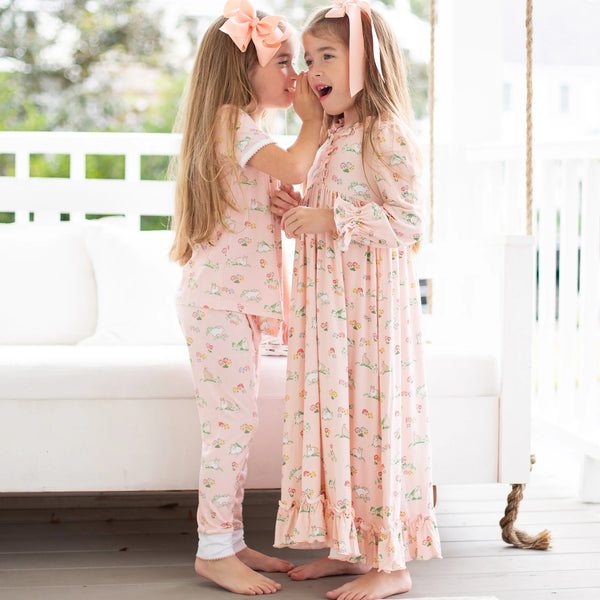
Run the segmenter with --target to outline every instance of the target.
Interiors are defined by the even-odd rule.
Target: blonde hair
[[[178,159],[172,162],[171,173],[176,173],[175,207],[172,227],[175,231],[175,239],[169,257],[183,265],[191,258],[195,245],[210,241],[216,229],[222,226],[227,229],[224,219],[227,210],[234,207],[221,175],[224,167],[215,150],[217,117],[220,106],[229,105],[234,109],[226,112],[226,127],[232,133],[228,142],[232,152],[235,139],[235,126],[241,109],[256,106],[257,100],[248,75],[258,62],[255,46],[251,40],[245,52],[240,51],[229,36],[218,29],[226,22],[226,17],[220,17],[210,25],[201,41],[178,115],[175,130],[183,133],[182,144]],[[257,11],[258,19],[267,15]]]
[[[412,131],[414,116],[407,83],[407,70],[402,52],[394,34],[387,21],[375,10],[371,9],[371,17],[361,9],[362,30],[364,43],[366,64],[364,86],[355,96],[355,104],[360,122],[365,124],[362,141],[363,159],[367,154],[367,145],[371,146],[372,154],[376,154],[374,143],[374,132],[383,119],[397,120],[403,125],[414,152],[418,167],[421,158]],[[326,18],[326,13],[331,9],[325,8],[316,12],[310,19],[303,32],[319,37],[328,36],[335,38],[349,46],[349,21],[346,16],[339,18]],[[385,81],[381,78],[375,61],[371,19],[373,23],[379,43],[381,67]],[[324,127],[328,128],[343,115],[325,115]]]

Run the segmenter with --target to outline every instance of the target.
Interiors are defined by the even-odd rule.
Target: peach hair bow
[[[289,38],[292,33],[288,30],[284,32],[278,27],[279,23],[287,20],[281,16],[268,16],[261,19],[257,18],[255,9],[248,0],[228,0],[225,5],[223,15],[229,18],[219,30],[230,36],[233,41],[241,51],[245,52],[251,39],[254,43],[260,65],[265,66],[275,55],[283,42]]]
[[[349,82],[351,97],[364,88],[365,66],[363,58],[365,54],[364,43],[362,30],[361,9],[371,17],[371,12],[369,3],[364,0],[335,0],[336,6],[332,8],[326,13],[325,17],[330,18],[339,18],[347,16],[349,21]],[[383,74],[380,62],[380,56],[378,39],[371,18],[374,57],[378,70],[383,80]]]

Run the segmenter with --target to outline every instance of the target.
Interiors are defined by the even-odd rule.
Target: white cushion
[[[114,345],[181,344],[183,336],[177,320],[174,298],[181,271],[180,267],[167,258],[174,237],[171,231],[137,231],[100,220],[86,223],[84,229],[85,240],[93,265],[98,291],[98,314],[97,327],[93,335],[80,343],[99,345]]]
[[[186,345],[144,346],[77,346],[26,346],[0,347],[0,398],[52,399],[57,398],[71,399],[102,398],[152,398],[193,397],[193,387],[187,349]]]
[[[0,398],[50,399],[55,398],[182,398],[194,396],[187,346],[181,345],[147,346],[24,346],[0,347]],[[443,350],[426,344],[426,369],[429,395],[440,397],[486,397],[499,395],[499,380],[497,360],[492,354],[480,354],[454,349]],[[285,391],[286,356],[262,356],[260,394],[265,400],[277,400],[283,398]]]
[[[500,395],[500,374],[498,358],[493,352],[484,349],[470,348],[463,348],[456,346],[447,346],[436,344],[425,344],[425,370],[428,395],[434,397],[487,397]]]
[[[68,223],[46,226],[31,223],[20,225],[0,225],[0,344],[73,344],[88,336],[94,331],[97,311],[96,288],[92,266],[87,253],[80,228]]]

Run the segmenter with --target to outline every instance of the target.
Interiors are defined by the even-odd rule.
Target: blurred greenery
[[[0,72],[0,130],[39,131],[47,130],[48,126],[47,119],[42,111],[43,107],[37,105],[30,97],[26,96],[20,88],[20,83],[23,78],[19,75],[12,73]]]
[[[0,176],[15,176],[15,154],[0,154]]]
[[[74,0],[48,1],[0,0],[0,130],[29,131],[138,131],[159,133],[172,131],[181,97],[197,46],[199,33],[209,23],[205,17],[181,16],[174,33],[166,30],[158,3],[147,0]],[[88,155],[86,159],[86,178],[124,179],[125,171],[124,156]],[[286,15],[291,23],[299,32],[310,14],[323,5],[323,0],[272,0],[274,13]],[[35,155],[30,157],[30,174],[35,177],[70,177],[69,155]],[[417,119],[425,115],[427,108],[427,64],[413,62],[409,54],[409,82]],[[169,156],[142,156],[140,168],[142,180],[166,180]],[[272,125],[294,135],[300,126],[292,110]],[[15,156],[10,154],[0,154],[0,176],[15,176]],[[412,12],[424,20],[428,20],[430,0],[409,0]],[[164,228],[169,220],[163,216],[142,216],[142,229]],[[14,222],[14,213],[0,213],[0,222]],[[383,0],[384,4],[393,6],[396,0]]]
[[[142,231],[157,230],[162,230],[170,228],[170,216],[150,215],[142,215],[141,218],[140,228]]]
[[[170,156],[153,156],[149,155],[141,157],[141,180],[166,180]]]
[[[0,128],[7,130],[137,131],[141,131],[147,105],[148,88],[159,78],[172,75],[181,65],[174,67],[165,58],[165,35],[160,25],[162,14],[150,8],[148,0],[67,0],[35,3],[10,0],[0,7],[0,56],[3,60],[3,71],[0,75]]]
[[[66,178],[70,177],[70,157],[66,154],[30,154],[30,177],[55,177]]]
[[[86,178],[91,179],[125,179],[125,155],[86,155]]]
[[[429,22],[430,8],[430,0],[410,0],[410,4],[411,12],[423,20]]]

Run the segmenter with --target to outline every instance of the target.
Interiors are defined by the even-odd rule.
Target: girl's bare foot
[[[271,572],[281,572],[286,573],[295,567],[293,564],[284,560],[266,555],[252,549],[246,547],[235,555],[247,566],[256,571]]]
[[[237,594],[256,595],[275,593],[281,588],[280,584],[254,571],[243,563],[237,556],[233,555],[225,558],[214,560],[204,560],[196,557],[195,564],[195,570],[197,574],[210,580],[225,589]]]
[[[371,570],[355,580],[326,593],[327,598],[331,600],[373,600],[385,598],[389,596],[408,592],[411,588],[412,582],[408,569],[393,571],[389,573],[379,572],[375,569]]]
[[[309,579],[315,579],[323,577],[347,574],[363,574],[369,571],[369,567],[361,563],[352,563],[345,561],[335,559],[331,559],[327,557],[322,557],[310,563],[296,567],[289,571],[288,574],[292,579],[297,581]]]

